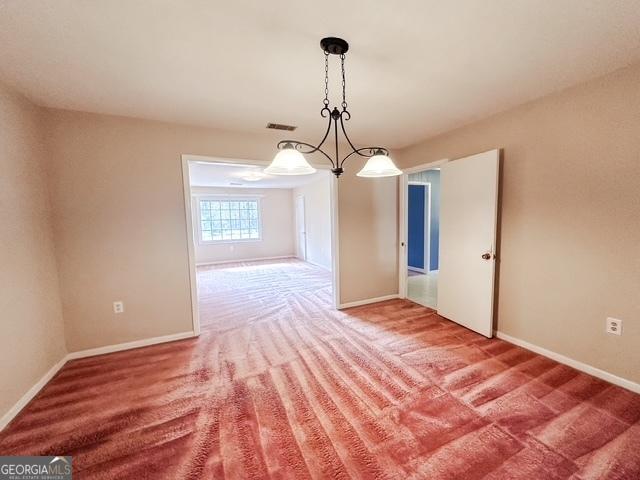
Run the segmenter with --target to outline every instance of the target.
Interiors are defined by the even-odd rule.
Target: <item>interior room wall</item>
[[[68,350],[73,351],[192,331],[192,321],[181,154],[192,153],[234,158],[257,158],[273,152],[275,140],[269,136],[245,135],[216,130],[114,116],[57,110],[49,110],[46,118],[54,231]],[[117,300],[124,301],[124,313],[114,314],[111,303]]]
[[[182,154],[271,161],[281,132],[267,131],[263,134],[247,134],[122,117],[48,109],[46,117],[47,148],[50,153],[50,178],[54,231],[68,348],[73,351],[192,331],[192,321],[181,159]],[[344,302],[397,293],[397,179],[368,180],[354,176],[362,164],[355,158],[347,174],[340,179],[338,206],[340,212],[341,296]],[[114,315],[111,303],[116,300],[124,301],[125,311]]]
[[[332,266],[331,255],[331,211],[330,184],[332,180],[327,173],[326,178],[321,178],[311,183],[292,189],[292,202],[294,202],[293,224],[294,232],[294,238],[296,245],[299,240],[296,229],[295,220],[295,200],[300,196],[304,196],[305,207],[306,251],[307,261],[314,264],[330,270]]]
[[[193,200],[192,205],[196,243],[195,252],[197,264],[203,264],[237,260],[255,259],[295,255],[292,189],[276,189],[196,187],[192,187]],[[199,195],[242,195],[259,197],[262,232],[261,240],[201,244],[198,240],[196,204]]]
[[[455,159],[496,148],[503,147],[501,207],[501,241],[498,264],[499,284],[497,328],[506,334],[636,382],[640,382],[640,243],[640,65],[636,65],[403,149],[399,154],[400,166],[408,167],[445,158]],[[605,319],[610,316],[623,320],[623,332],[620,337],[605,333]]]
[[[354,156],[345,165],[345,172],[338,181],[339,220],[340,300],[342,304],[383,297],[398,294],[398,177],[374,178],[360,178],[355,174],[364,166],[365,160]]]
[[[440,170],[425,170],[427,171],[417,172],[409,175],[409,181],[424,182],[430,184],[431,193],[430,212],[430,243],[429,247],[430,251],[429,270],[431,271],[438,270],[439,266],[439,232],[440,210]]]
[[[65,341],[50,217],[50,203],[46,181],[45,164],[48,160],[43,147],[42,112],[19,95],[0,84],[0,246],[0,303],[2,310],[0,317],[0,330],[2,334],[0,389],[0,417],[4,416],[15,403],[58,362],[66,355]]]

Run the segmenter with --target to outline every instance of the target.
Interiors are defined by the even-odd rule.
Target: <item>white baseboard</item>
[[[196,336],[193,331],[189,331],[163,336],[150,338],[112,345],[83,350],[69,353],[65,359],[69,360],[101,355],[126,350],[137,348],[189,338]]]
[[[331,268],[327,266],[307,259],[305,262],[313,265],[328,271],[331,272]]]
[[[4,414],[0,420],[0,431],[6,427],[15,417],[38,393],[55,375],[64,365],[67,360],[66,356],[60,360],[37,382]]]
[[[273,260],[293,258],[297,258],[293,255],[285,255],[283,256],[261,257],[240,259],[230,260],[199,262],[195,263],[197,267],[202,266],[215,265],[219,265],[231,263],[246,262],[256,261]]]
[[[531,351],[552,359],[588,374],[640,394],[640,384],[624,378],[615,375],[600,369],[574,359],[514,337],[496,330],[495,335],[499,338],[511,343],[519,346]]]
[[[367,299],[340,304],[338,307],[339,310],[353,307],[376,303],[388,300],[400,298],[398,294],[389,295]]]
[[[198,336],[193,331],[189,331],[165,336],[155,337],[124,343],[73,352],[69,353],[59,361],[35,384],[15,403],[8,412],[4,414],[0,420],[0,431],[6,427],[15,417],[39,392],[69,360],[83,358],[137,348],[189,338]]]

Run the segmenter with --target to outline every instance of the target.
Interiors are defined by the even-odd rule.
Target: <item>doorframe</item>
[[[194,224],[192,209],[192,195],[189,174],[189,162],[195,162],[229,164],[235,164],[264,167],[268,166],[270,162],[256,160],[238,159],[189,154],[181,154],[181,161],[187,249],[193,333],[195,337],[201,333],[197,286],[197,272],[195,256],[195,247]],[[331,239],[331,250],[333,305],[336,310],[340,306],[339,261],[338,198],[338,188],[337,177],[329,173],[330,189]],[[310,162],[313,168],[330,171],[330,166]]]
[[[306,224],[306,202],[304,194],[295,195],[296,203],[294,207],[296,238],[296,245],[297,249],[296,253],[298,258],[304,261],[307,261],[307,247]],[[299,200],[303,201],[302,202],[302,222],[304,229],[304,258],[300,257],[301,250],[300,247],[300,236],[298,221],[297,209]]]
[[[404,169],[402,174],[399,179],[400,183],[399,208],[399,233],[398,250],[399,282],[398,286],[399,298],[407,298],[407,280],[408,272],[407,263],[408,259],[407,256],[408,252],[407,248],[408,226],[408,195],[409,175],[437,167],[448,162],[448,158],[422,164],[417,166]]]
[[[410,185],[425,186],[425,214],[423,249],[424,250],[423,257],[423,267],[422,269],[415,267],[409,267],[408,262],[407,263],[407,270],[417,271],[426,274],[428,274],[430,266],[430,253],[431,213],[431,182],[413,181],[408,181],[407,189]],[[407,222],[407,238],[408,236],[408,220]],[[407,239],[407,249],[408,247],[408,237]]]

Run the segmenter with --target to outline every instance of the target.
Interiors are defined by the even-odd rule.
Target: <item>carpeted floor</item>
[[[330,307],[331,292],[328,272],[294,260],[275,264],[260,263],[204,268],[199,271],[203,333],[199,338],[70,362],[0,436],[0,454],[53,454],[74,456],[75,478],[116,479],[167,478],[261,479],[352,478],[431,479],[640,479],[640,396],[499,340],[489,340],[441,318],[432,311],[409,302],[396,300],[336,313]]]

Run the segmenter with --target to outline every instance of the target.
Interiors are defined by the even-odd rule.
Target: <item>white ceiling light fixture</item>
[[[266,173],[276,175],[303,175],[315,173],[316,169],[309,164],[300,151],[298,151],[292,143],[286,142],[281,148],[270,165],[263,171]]]
[[[368,178],[386,177],[399,175],[402,173],[395,165],[388,155],[381,153],[375,153],[366,163],[364,167],[357,174],[357,176]]]
[[[351,118],[351,114],[347,109],[345,71],[344,63],[345,55],[349,48],[348,42],[340,38],[329,37],[321,40],[320,44],[325,56],[325,95],[321,116],[328,119],[328,125],[323,138],[317,146],[294,140],[286,140],[279,142],[277,146],[280,150],[265,172],[276,175],[302,175],[315,172],[314,168],[309,165],[303,155],[318,152],[325,156],[331,163],[332,171],[338,178],[344,172],[343,168],[345,161],[353,155],[369,158],[363,169],[356,175],[369,178],[394,176],[399,175],[403,172],[397,168],[389,156],[389,151],[382,147],[372,147],[356,148],[349,138],[346,132],[344,122]],[[329,58],[330,54],[339,56],[341,60],[342,80],[342,94],[341,111],[336,107],[330,109],[328,82]],[[320,149],[330,134],[332,126],[334,131],[335,159]],[[340,159],[338,136],[338,124],[346,140],[352,151]]]

